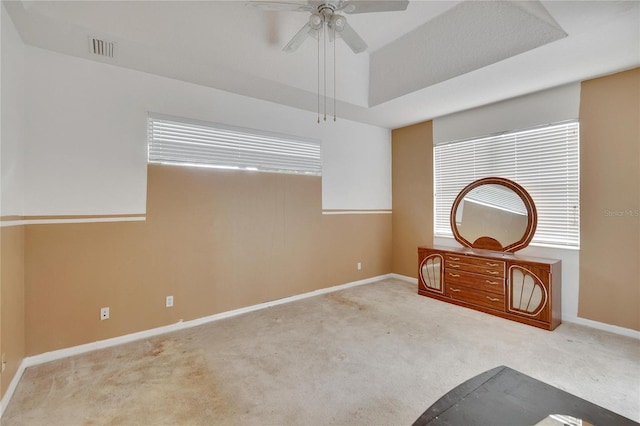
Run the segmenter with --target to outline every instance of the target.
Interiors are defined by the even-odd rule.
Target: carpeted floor
[[[477,374],[503,364],[639,422],[640,418],[640,341],[566,323],[552,333],[419,296],[414,285],[390,278],[376,283],[282,305],[169,334],[32,367],[26,371],[1,421],[3,426],[36,425],[398,425],[411,424],[430,405],[456,385]]]

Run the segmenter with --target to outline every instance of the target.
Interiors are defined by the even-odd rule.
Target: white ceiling
[[[564,84],[608,74],[640,65],[640,1],[586,1],[500,2],[412,1],[406,11],[347,15],[349,23],[370,46],[366,52],[355,55],[340,40],[336,46],[338,117],[390,128],[394,128]],[[317,41],[311,37],[295,53],[285,53],[281,49],[307,21],[308,13],[267,11],[246,6],[246,1],[5,1],[6,7],[25,43],[63,53],[174,78],[312,111],[317,111]],[[89,36],[95,36],[117,42],[116,56],[113,60],[89,54]],[[334,88],[329,78],[329,97]]]

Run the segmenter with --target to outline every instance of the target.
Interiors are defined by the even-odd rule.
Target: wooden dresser
[[[561,261],[517,255],[510,253],[469,248],[433,247],[418,247],[419,263],[419,283],[418,294],[548,330],[554,330],[561,322]]]

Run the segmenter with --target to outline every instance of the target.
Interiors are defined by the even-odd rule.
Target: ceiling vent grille
[[[89,37],[89,49],[91,54],[94,55],[109,58],[114,58],[116,51],[116,43],[94,37]]]

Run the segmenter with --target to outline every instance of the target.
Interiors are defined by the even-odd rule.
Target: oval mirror
[[[453,204],[450,217],[451,226],[454,237],[458,242],[467,247],[500,251],[513,252],[525,248],[533,237],[537,224],[537,215],[535,205],[532,199],[525,189],[515,182],[503,178],[491,177],[478,180],[466,186],[458,195]]]

